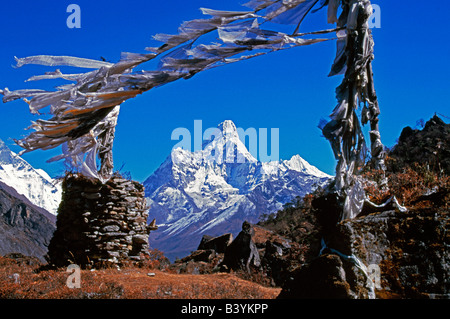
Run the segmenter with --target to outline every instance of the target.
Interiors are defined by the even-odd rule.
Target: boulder
[[[368,267],[372,266],[379,269],[379,288],[376,292],[382,297],[387,298],[399,297],[404,298],[429,298],[433,296],[443,296],[450,297],[450,236],[448,231],[450,224],[449,212],[444,210],[426,209],[419,209],[406,212],[388,211],[338,223],[336,230],[329,238],[329,246],[341,251],[345,254],[352,254],[358,257],[364,265]],[[361,286],[361,279],[360,272],[356,271],[353,281],[349,282],[355,291],[357,286]]]
[[[325,254],[315,259],[309,264],[302,267],[297,270],[292,280],[287,283],[278,297],[280,299],[350,299],[353,297],[350,289],[350,285],[347,282],[346,275],[342,261],[339,256],[332,254]]]
[[[359,299],[370,298],[450,298],[450,252],[450,237],[448,231],[450,222],[448,210],[418,209],[405,212],[394,210],[377,213],[339,222],[334,228],[326,224],[328,232],[324,234],[324,246],[319,257],[298,268],[292,275],[292,279],[283,286],[280,298],[355,298]]]
[[[226,268],[235,270],[242,269],[247,270],[245,271],[250,272],[250,266],[260,267],[261,262],[258,250],[255,244],[252,239],[254,232],[252,226],[249,222],[245,221],[242,226],[242,230],[231,244],[226,249],[222,266],[226,266]]]

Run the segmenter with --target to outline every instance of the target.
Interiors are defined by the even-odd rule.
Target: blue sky
[[[188,80],[180,80],[150,91],[122,104],[114,147],[115,168],[130,172],[134,180],[143,181],[163,162],[177,141],[170,140],[172,131],[180,126],[193,130],[195,120],[203,120],[203,129],[216,126],[226,119],[232,119],[239,128],[279,128],[279,150],[282,160],[298,154],[323,171],[334,175],[335,162],[328,142],[322,137],[317,125],[320,119],[328,116],[336,104],[334,90],[343,77],[327,77],[335,55],[335,41],[296,48],[202,72]],[[42,54],[67,55],[96,59],[103,57],[112,62],[118,62],[121,52],[145,53],[144,48],[158,44],[150,36],[159,33],[175,33],[181,22],[203,17],[198,7],[228,10],[246,10],[240,5],[246,1],[190,0],[145,1],[141,0],[119,1],[115,0],[97,1],[72,0],[68,1],[24,1],[3,3],[0,15],[1,44],[0,57],[0,87],[9,89],[38,88],[51,89],[60,83],[50,81],[24,82],[28,77],[56,69],[42,66],[26,66],[14,70],[14,56],[23,57]],[[427,120],[436,112],[450,116],[450,104],[448,96],[450,85],[450,46],[447,28],[450,5],[447,1],[433,2],[430,6],[421,1],[400,1],[372,0],[381,8],[381,28],[372,30],[375,42],[374,79],[381,109],[380,128],[383,143],[390,148],[394,145],[403,127],[408,125],[414,127],[419,119]],[[0,104],[0,138],[16,152],[21,150],[11,139],[24,136],[31,120],[36,119],[29,113],[27,104],[22,101]],[[36,151],[22,156],[34,166],[45,169],[52,176],[63,175],[64,168],[61,162],[48,164],[45,160],[59,153],[59,149],[48,151]],[[307,17],[300,31],[310,31],[333,27],[326,24],[326,9]],[[68,29],[66,7],[73,2],[81,7],[81,29]],[[296,26],[284,28],[288,32]],[[155,65],[148,65],[150,71]]]

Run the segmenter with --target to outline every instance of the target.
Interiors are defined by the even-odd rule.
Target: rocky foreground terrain
[[[280,288],[268,288],[240,278],[232,274],[220,273],[209,275],[180,275],[166,270],[162,271],[154,268],[155,264],[149,264],[145,267],[127,267],[80,271],[80,288],[71,288],[66,285],[70,275],[65,268],[57,269],[42,269],[38,260],[17,254],[10,254],[0,258],[0,299],[223,299],[273,299],[280,293]]]

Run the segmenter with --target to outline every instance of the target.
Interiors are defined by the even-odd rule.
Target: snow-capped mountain
[[[61,186],[59,182],[53,179],[43,170],[34,168],[27,162],[15,153],[10,150],[2,140],[0,140],[0,181],[16,190],[19,194],[23,195],[33,204],[44,209],[53,214],[56,215],[59,204],[61,200],[62,192]]]
[[[236,127],[232,121],[225,121],[218,126],[213,140],[204,142],[201,150],[193,152],[179,148],[174,149],[165,161],[144,183],[150,208],[149,218],[156,218],[159,230],[150,234],[150,246],[161,250],[171,259],[184,256],[195,250],[201,238],[205,234],[214,236],[229,232],[235,235],[241,230],[242,222],[246,220],[252,223],[257,222],[262,214],[276,212],[297,196],[304,196],[318,186],[327,182],[330,176],[322,172],[297,155],[288,160],[263,163],[254,158],[240,139]]]

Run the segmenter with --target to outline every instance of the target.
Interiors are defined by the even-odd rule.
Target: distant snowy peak
[[[231,137],[235,137],[239,138],[238,134],[237,133],[237,129],[233,121],[229,120],[226,120],[224,121],[218,125],[218,129],[223,133],[221,134]]]
[[[330,176],[322,172],[297,155],[288,160],[265,162],[258,161],[247,149],[239,137],[239,131],[232,121],[224,121],[216,127],[205,131],[202,149],[194,151],[179,148],[175,148],[163,163],[144,183],[146,195],[150,207],[149,216],[156,219],[160,227],[150,240],[152,246],[165,252],[166,256],[172,256],[178,253],[182,255],[181,250],[189,251],[194,249],[203,234],[216,235],[226,232],[238,233],[244,220],[251,222],[257,222],[262,214],[277,212],[286,203],[293,200],[297,196],[303,196],[329,181]]]
[[[0,140],[0,181],[13,188],[20,194],[29,199],[31,203],[46,210],[55,215],[56,215],[61,199],[62,193],[61,184],[57,181],[52,179],[46,172],[41,169],[35,169],[27,162],[15,153],[10,150],[2,140]]]
[[[214,159],[217,159],[217,155],[215,149],[220,149],[223,151],[219,159],[228,163],[254,163],[258,161],[248,150],[243,142],[241,141],[238,130],[235,125],[231,120],[226,120],[218,125],[218,130],[219,134],[212,141],[208,143],[203,152],[206,152],[205,156],[210,156]]]
[[[285,160],[280,163],[285,166],[288,169],[296,171],[305,173],[306,174],[313,175],[320,178],[329,178],[333,177],[329,175],[319,170],[319,169],[312,165],[308,163],[308,162],[298,155],[294,155],[290,160]]]
[[[182,165],[195,162],[204,165],[208,164],[213,165],[217,165],[235,163],[254,163],[258,161],[247,149],[244,144],[240,139],[238,130],[233,122],[229,120],[227,120],[219,124],[217,128],[210,128],[205,131],[204,135],[205,139],[202,145],[202,149],[193,152],[179,148],[174,148],[170,156],[172,163],[176,165]]]
[[[211,139],[205,140],[201,149],[193,152],[182,148],[175,148],[160,167],[144,183],[148,197],[161,185],[185,189],[184,190],[189,192],[206,188],[198,185],[211,184],[221,185],[226,188],[230,187],[239,189],[241,193],[254,188],[258,184],[268,179],[277,179],[284,176],[289,172],[298,172],[317,179],[327,179],[332,177],[321,171],[298,155],[294,155],[291,159],[267,162],[259,162],[249,151],[239,137],[238,130],[232,120],[226,120],[213,129],[208,129],[204,134]],[[194,183],[197,187],[191,187]]]

